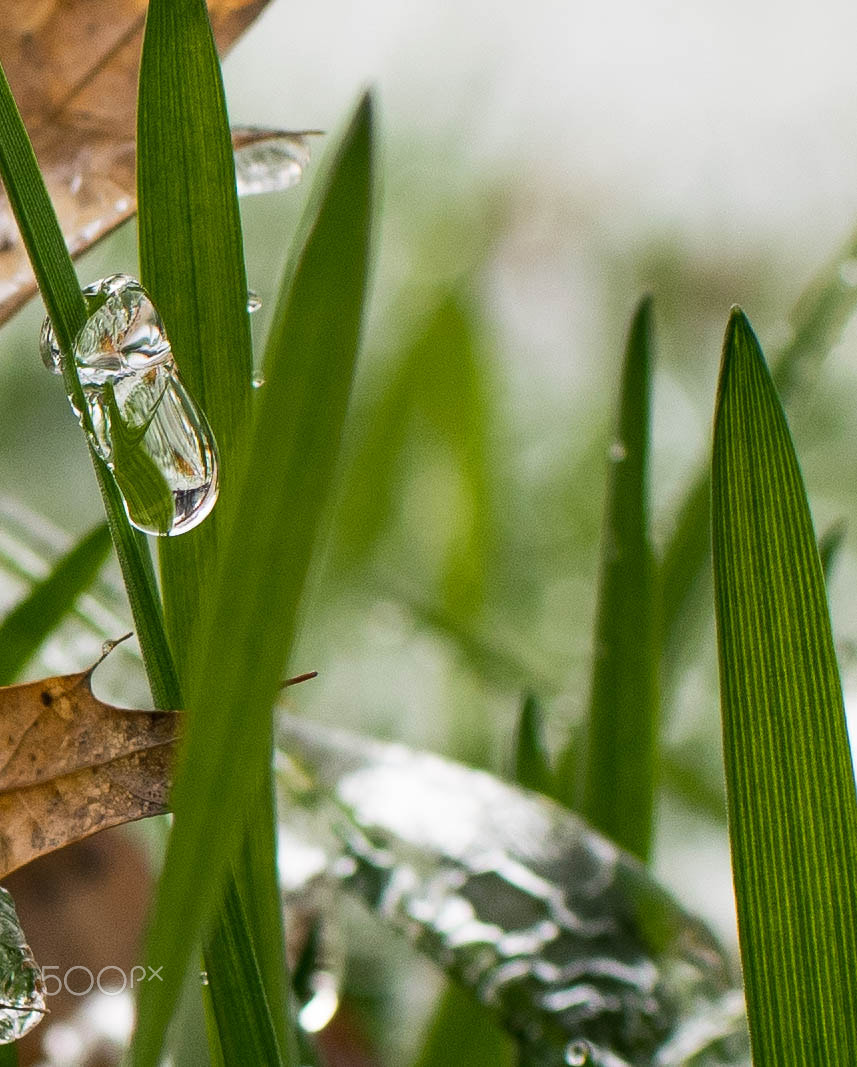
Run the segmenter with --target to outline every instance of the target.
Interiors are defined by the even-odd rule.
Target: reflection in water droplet
[[[310,159],[309,139],[306,133],[287,133],[280,131],[246,130],[242,138],[238,137],[234,155],[237,187],[239,196],[277,191],[289,188],[298,183]]]
[[[209,976],[207,971],[203,970],[199,972],[199,978],[201,985],[205,986],[209,986]]]
[[[568,1067],[584,1067],[589,1061],[589,1045],[584,1041],[574,1041],[567,1046],[565,1053],[565,1061]]]
[[[623,442],[618,440],[611,443],[608,451],[609,459],[615,463],[623,462],[627,457],[627,449]]]
[[[251,384],[254,389],[258,389],[262,387],[266,382],[265,376],[260,373],[254,375],[251,381]]]
[[[90,316],[75,340],[74,357],[91,424],[91,444],[111,470],[122,495],[130,522],[145,533],[174,536],[194,528],[211,512],[218,495],[218,469],[216,445],[209,424],[181,381],[160,316],[140,283],[126,275],[112,275],[84,289]],[[50,370],[62,374],[62,359],[50,320],[46,318],[40,338],[41,357]]]
[[[0,1044],[8,1044],[24,1036],[42,1020],[46,1012],[45,991],[41,973],[27,944],[17,916],[12,898],[6,890],[0,888]]]
[[[247,295],[247,310],[250,315],[260,310],[262,306],[262,302],[255,290],[249,289]]]

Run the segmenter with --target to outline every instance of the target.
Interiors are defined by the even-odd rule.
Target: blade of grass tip
[[[252,345],[247,305],[247,287],[232,145],[218,57],[204,0],[154,0],[149,4],[141,61],[138,106],[138,229],[141,278],[161,314],[181,376],[210,423],[219,447],[220,500],[209,518],[197,528],[177,538],[160,539],[159,548],[167,629],[180,667],[193,648],[192,623],[199,616],[199,598],[207,595],[221,518],[228,510],[228,498],[235,490],[239,438],[247,431],[252,390]]]
[[[593,825],[624,848],[645,860],[650,848],[654,799],[658,711],[655,598],[652,552],[649,539],[647,497],[652,329],[652,301],[646,297],[640,304],[633,319],[625,352],[617,435],[610,447],[611,469],[602,539],[602,558],[591,695],[589,705],[587,749],[582,811]],[[566,803],[571,803],[575,781],[558,781]]]
[[[845,537],[847,526],[844,520],[838,520],[829,527],[819,540],[818,550],[825,581],[829,582],[831,571],[839,556]]]
[[[0,685],[11,684],[28,661],[71,609],[78,598],[91,585],[105,561],[111,546],[109,530],[105,524],[101,524],[84,536],[73,549],[58,562],[48,576],[32,588],[29,593],[0,623]]]
[[[521,786],[551,796],[553,787],[553,775],[544,741],[543,715],[540,704],[535,696],[529,692],[524,698],[518,723],[515,753],[514,778]]]
[[[173,794],[176,814],[148,940],[148,960],[163,966],[164,982],[142,985],[133,1061],[139,1067],[155,1063],[193,942],[218,898],[230,858],[236,853],[248,810],[266,770],[271,713],[296,629],[299,604],[337,458],[359,337],[368,266],[372,190],[372,107],[368,96],[361,101],[304,216],[288,279],[274,316],[265,361],[266,387],[261,391],[246,459],[213,587],[213,597],[203,605],[199,650],[188,688],[188,727]]]
[[[231,138],[219,62],[205,4],[200,0],[152,0],[149,6],[142,54],[138,106],[138,216],[141,276],[162,315],[182,377],[206,413],[219,446],[220,500],[206,523],[179,538],[160,539],[159,553],[167,629],[184,685],[197,646],[191,630],[210,589],[223,522],[236,487],[239,437],[247,432],[253,357],[247,307],[247,287]],[[283,928],[276,868],[273,785],[270,774],[260,782],[260,798],[247,825],[247,842],[235,861],[226,903],[239,894],[242,907],[226,907],[203,942],[214,1016],[224,1049],[232,1047],[244,1021],[263,1023],[259,1012],[219,1011],[225,1004],[234,1007],[235,993],[271,1009],[266,1026],[274,1026],[281,1049],[290,1046],[287,1022],[288,1001]],[[243,972],[232,970],[237,958],[231,947],[238,942],[252,943],[256,966]],[[250,923],[249,929],[229,930],[230,922]]]
[[[495,1022],[489,1008],[479,1003],[469,992],[450,982],[441,997],[439,1006],[434,1014],[413,1067],[459,1067],[463,1064],[473,1067],[513,1067],[518,1062],[517,1045]]]
[[[825,358],[835,345],[857,308],[857,290],[855,268],[857,261],[857,230],[813,279],[800,296],[790,317],[791,339],[774,361],[773,377],[783,399],[787,400],[794,386]],[[664,660],[667,664],[677,659],[676,653],[683,634],[682,622],[700,575],[709,557],[710,489],[708,471],[704,468],[691,485],[678,512],[673,533],[665,549],[660,570],[662,591],[662,631],[667,654]]]
[[[62,352],[65,387],[80,412],[86,410],[72,355],[74,339],[87,319],[86,306],[53,209],[28,138],[4,74],[0,68],[0,174]],[[143,536],[130,526],[116,485],[105,465],[90,447],[90,453],[124,580],[154,699],[161,706],[167,706],[170,695],[177,691],[177,680],[163,629],[161,608],[147,545]]]
[[[857,797],[825,590],[805,489],[784,413],[756,337],[742,311],[734,310],[726,333],[715,420],[712,477],[713,554],[729,823],[741,951],[754,1063],[857,1063],[857,972],[853,966],[857,955]]]

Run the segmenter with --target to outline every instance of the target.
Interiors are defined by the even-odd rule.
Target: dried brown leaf
[[[72,255],[78,255],[135,212],[135,154],[134,147],[136,91],[146,0],[31,0],[28,4],[0,3],[0,58],[25,122]],[[4,196],[0,201],[0,324],[37,291],[10,209]],[[219,50],[224,53],[263,9],[269,0],[209,0],[209,11]]]
[[[0,688],[0,878],[35,858],[107,827],[167,811],[171,758],[180,719],[176,713],[120,709],[99,700],[91,691],[92,668],[85,672]]]

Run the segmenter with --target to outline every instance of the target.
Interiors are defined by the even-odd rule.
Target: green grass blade
[[[92,583],[106,559],[111,544],[108,526],[101,524],[83,537],[73,549],[58,562],[46,578],[31,589],[29,593],[0,623],[0,685],[11,684],[30,658],[72,608],[76,600]]]
[[[86,410],[71,356],[74,338],[87,319],[86,306],[54,212],[25,130],[4,74],[0,69],[0,174],[13,210],[61,350],[64,355],[64,376],[67,393],[74,397],[79,410]],[[146,541],[128,522],[118,489],[105,465],[89,448],[129,599],[154,699],[161,706],[166,706],[171,693],[177,691],[177,679],[164,634],[161,609]]]
[[[611,449],[611,474],[602,539],[602,559],[593,674],[589,710],[587,755],[582,812],[597,829],[643,860],[649,855],[654,797],[658,715],[655,596],[651,546],[649,542],[647,484],[652,333],[652,306],[649,297],[641,302],[632,323],[625,353],[617,434]],[[575,782],[558,783],[568,804]]]
[[[847,527],[844,520],[837,520],[824,533],[819,540],[818,549],[823,572],[826,581],[829,581],[831,572],[839,556],[844,540]]]
[[[809,375],[834,347],[857,308],[857,287],[848,280],[857,256],[857,231],[810,283],[797,302],[790,318],[792,337],[774,362],[773,377],[781,396],[786,400],[796,383]],[[665,548],[661,570],[663,595],[662,610],[662,630],[668,653],[667,660],[674,659],[674,651],[681,642],[687,610],[702,571],[708,564],[710,544],[710,484],[707,470],[702,470],[691,485],[679,510],[672,535]]]
[[[219,1044],[225,1064],[262,1064],[274,1067],[286,1063],[272,1022],[274,1014],[266,1000],[258,961],[248,933],[250,926],[241,897],[233,881],[227,887],[223,905],[215,922],[215,934],[209,940],[206,953],[206,964],[221,976],[232,975],[236,981],[212,981],[212,971],[208,970],[213,1012],[216,1019]],[[258,991],[256,995],[248,996],[250,990]],[[229,1026],[221,1021],[229,1019]]]
[[[489,1009],[478,1002],[470,992],[450,982],[441,997],[439,1006],[433,1016],[413,1067],[459,1067],[463,1064],[473,1067],[510,1067],[517,1062],[517,1045],[499,1026]]]
[[[527,694],[523,702],[518,724],[515,753],[514,778],[521,786],[553,796],[553,776],[544,739],[543,715],[540,704],[533,694]]]
[[[746,995],[755,1062],[762,1064],[857,1063],[857,859],[857,799],[824,583],[803,482],[785,417],[757,340],[743,312],[734,311],[726,333],[716,415],[712,475],[713,545],[725,759],[733,864]]]
[[[151,0],[142,55],[138,110],[138,191],[141,276],[162,315],[182,377],[206,413],[218,443],[221,478],[220,499],[211,516],[200,527],[181,537],[158,542],[167,629],[185,688],[189,662],[197,652],[193,625],[210,593],[223,524],[237,486],[238,442],[248,429],[252,355],[247,306],[247,289],[231,140],[218,58],[203,0]],[[239,1030],[246,1023],[259,1022],[263,1030],[255,1037],[263,1043],[273,1027],[279,1048],[289,1048],[284,940],[276,874],[274,811],[270,800],[256,806],[256,817],[247,824],[247,841],[233,868],[234,882],[227,888],[225,901],[241,902],[220,915],[204,941],[204,955],[219,1040],[225,1051],[249,1037]],[[238,942],[252,945],[257,966],[241,973],[233,947]],[[262,798],[270,798],[273,787],[271,780],[260,784]],[[244,1011],[232,1009],[241,997],[247,1002]],[[250,928],[230,929],[233,922],[248,923]],[[266,1005],[266,1012],[253,1011],[252,1005]]]
[[[282,299],[276,310],[265,361],[266,381],[254,419],[247,456],[210,599],[203,606],[198,653],[188,686],[188,728],[174,790],[175,820],[148,941],[148,960],[163,966],[164,982],[141,987],[134,1063],[154,1065],[195,937],[219,900],[229,860],[237,854],[246,816],[267,769],[272,707],[295,634],[298,609],[326,497],[333,477],[359,338],[368,262],[371,209],[372,108],[368,97],[361,102],[306,213]]]

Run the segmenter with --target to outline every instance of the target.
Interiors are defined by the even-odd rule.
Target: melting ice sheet
[[[315,846],[323,842],[328,876],[337,879],[493,1008],[523,1045],[533,1065],[708,1065],[750,1062],[740,986],[713,934],[652,880],[644,868],[565,809],[489,775],[399,745],[382,744],[286,717],[280,727],[282,789],[313,816],[305,829]]]
[[[43,1019],[46,1009],[44,987],[40,971],[34,960],[19,923],[11,896],[6,890],[0,888],[0,1044],[6,1044],[21,1038]]]

